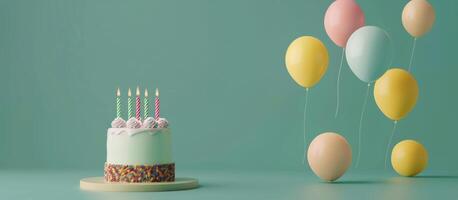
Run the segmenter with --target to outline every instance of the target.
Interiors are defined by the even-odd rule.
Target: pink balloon
[[[363,26],[365,22],[365,18],[364,14],[362,10],[357,3],[353,0],[335,0],[328,8],[325,14],[324,25],[326,32],[333,42],[340,47],[345,48],[348,39],[354,31]]]

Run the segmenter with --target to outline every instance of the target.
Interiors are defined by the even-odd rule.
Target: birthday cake
[[[127,122],[121,117],[120,92],[118,88],[116,101],[117,117],[112,121],[111,126],[107,131],[107,156],[104,168],[104,177],[107,182],[129,182],[133,183],[150,182],[170,182],[175,180],[175,165],[172,158],[172,147],[171,149],[172,138],[171,131],[168,126],[168,121],[164,118],[159,117],[159,98],[158,90],[156,90],[155,107],[154,117],[149,117],[149,107],[147,90],[145,90],[144,100],[143,119],[140,116],[141,105],[140,104],[140,95],[139,88],[137,88],[135,107],[135,116],[133,116],[131,95],[130,88],[128,92],[128,118]]]

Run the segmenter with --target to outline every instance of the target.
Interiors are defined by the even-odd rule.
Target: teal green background
[[[307,141],[323,131],[335,131],[345,136],[356,154],[358,124],[366,86],[353,75],[345,63],[342,73],[341,86],[341,111],[338,119],[334,119],[336,79],[341,50],[326,35],[323,25],[324,12],[332,1],[308,0],[233,0],[229,1],[193,0],[80,1],[58,0],[25,1],[1,0],[0,5],[0,168],[101,169],[105,160],[106,130],[114,116],[115,88],[120,86],[125,94],[127,87],[161,88],[162,115],[170,120],[173,128],[173,150],[178,169],[302,170],[303,110],[305,91],[294,83],[284,67],[284,53],[290,42],[300,35],[312,35],[322,40],[330,52],[330,65],[321,82],[312,89],[310,95],[307,132]],[[413,65],[413,73],[420,86],[419,101],[408,117],[399,123],[394,143],[407,138],[417,139],[428,149],[430,157],[428,171],[437,170],[453,173],[458,169],[456,124],[458,108],[458,97],[456,87],[457,62],[456,55],[458,28],[457,1],[431,1],[436,11],[436,22],[431,32],[418,40]],[[367,25],[376,25],[383,28],[390,34],[395,45],[393,66],[407,67],[410,56],[412,39],[401,25],[401,11],[407,1],[360,1],[360,5],[366,14]],[[363,129],[363,148],[359,170],[383,170],[384,154],[392,124],[378,109],[370,97]]]

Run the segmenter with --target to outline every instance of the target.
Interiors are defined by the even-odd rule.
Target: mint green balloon
[[[379,27],[373,26],[365,26],[356,30],[349,38],[345,51],[347,62],[354,74],[361,80],[367,83],[371,83],[380,77],[387,69],[390,65],[392,60],[392,42],[387,32]]]

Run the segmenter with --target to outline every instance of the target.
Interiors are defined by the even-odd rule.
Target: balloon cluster
[[[324,27],[329,38],[338,46],[342,48],[342,61],[344,54],[349,67],[356,77],[368,85],[367,92],[361,115],[359,134],[359,141],[361,141],[361,126],[371,84],[375,82],[373,93],[377,106],[383,114],[394,122],[392,137],[395,131],[396,123],[407,116],[410,111],[414,108],[418,97],[419,90],[417,82],[410,71],[416,39],[425,34],[431,29],[435,19],[434,8],[425,0],[412,0],[406,4],[402,13],[402,23],[407,32],[414,37],[411,60],[409,64],[408,71],[400,68],[392,68],[391,64],[393,56],[393,44],[388,33],[380,27],[374,26],[366,26],[364,12],[354,0],[336,0],[328,8],[324,17]],[[305,124],[308,90],[319,82],[327,70],[329,62],[328,48],[318,39],[311,36],[301,36],[293,41],[286,50],[285,62],[288,73],[297,84],[306,89],[306,100],[304,112],[304,145],[305,143]],[[311,143],[308,149],[308,162],[313,171],[324,180],[333,181],[342,176],[350,164],[352,159],[351,149],[345,138],[336,133],[323,133],[316,137]],[[407,176],[415,175],[425,168],[427,161],[427,152],[420,143],[411,140],[400,142],[392,151],[392,166],[400,175]],[[341,61],[337,83],[337,96],[336,117],[338,112],[339,98],[339,86],[340,72],[342,65]],[[362,144],[358,144],[358,161]],[[387,153],[391,143],[391,138],[387,148]]]

